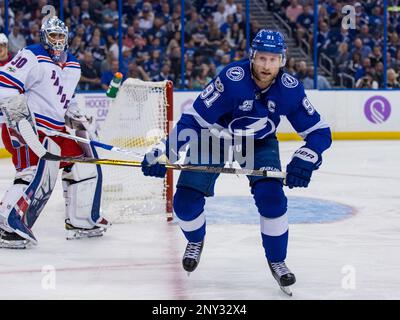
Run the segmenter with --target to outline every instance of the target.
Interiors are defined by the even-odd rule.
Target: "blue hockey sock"
[[[288,239],[288,220],[286,212],[287,210],[287,199],[284,194],[281,182],[274,180],[261,180],[254,185],[252,191],[260,216],[260,226],[263,246],[264,248],[266,257],[269,262],[276,262],[285,260],[287,251]]]
[[[202,193],[193,189],[178,187],[174,196],[174,210],[179,224],[187,240],[191,242],[198,242],[204,239],[206,231],[206,223],[204,211],[205,199]]]

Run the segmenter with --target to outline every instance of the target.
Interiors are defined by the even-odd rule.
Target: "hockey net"
[[[155,82],[147,82],[132,78],[128,78],[121,86],[116,97],[110,106],[106,119],[100,126],[100,138],[102,142],[119,147],[132,150],[142,155],[168,134],[169,127],[172,123],[173,107],[173,85],[171,81]],[[145,177],[142,173],[140,168],[113,166],[102,166],[103,176],[102,209],[105,216],[115,223],[126,223],[145,216],[162,216],[172,220],[172,198],[173,190],[172,171],[168,171],[165,179]],[[143,156],[128,156],[99,149],[100,156],[117,159],[142,161]]]

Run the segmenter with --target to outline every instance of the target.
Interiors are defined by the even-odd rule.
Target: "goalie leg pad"
[[[46,161],[40,160],[37,166],[29,167],[17,172],[15,179],[14,185],[7,191],[0,204],[0,228],[8,232],[15,233],[24,238],[36,244],[37,242],[33,234],[30,230],[49,199],[56,182],[59,166],[59,162]],[[45,138],[44,143],[45,148],[51,152],[56,154],[60,154],[60,149],[57,144],[50,139]]]
[[[64,169],[62,177],[63,181],[62,182],[64,191],[66,219],[75,227],[89,229],[94,227],[103,220],[100,214],[101,191],[102,185],[102,175],[99,166],[88,164],[75,163],[75,164]]]

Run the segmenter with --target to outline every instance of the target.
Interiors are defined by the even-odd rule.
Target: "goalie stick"
[[[115,152],[126,155],[130,155],[143,158],[144,154],[130,150],[110,145],[97,141],[87,139],[80,137],[74,136],[67,133],[60,132],[46,129],[42,128],[38,129],[43,132],[47,134],[45,135],[52,136],[57,136],[62,137],[87,144],[95,147],[99,147],[103,149]]]

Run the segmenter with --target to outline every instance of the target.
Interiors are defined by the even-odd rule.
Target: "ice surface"
[[[233,222],[229,220],[231,209],[228,203],[222,210],[226,210],[226,221],[220,211],[218,222],[209,224],[201,262],[198,269],[188,278],[180,265],[186,242],[177,224],[167,224],[162,215],[147,220],[141,219],[129,225],[114,225],[103,238],[68,241],[64,239],[63,216],[63,202],[60,180],[56,188],[47,206],[32,230],[39,241],[38,246],[27,250],[14,250],[0,249],[0,299],[258,299],[289,299],[279,289],[268,269],[263,253],[258,224]],[[400,299],[400,141],[335,141],[331,149],[324,154],[324,161],[320,170],[316,172],[308,189],[285,189],[288,197],[306,197],[336,202],[354,208],[354,214],[349,218],[327,223],[291,223],[287,264],[297,276],[297,283],[292,287],[293,299]],[[220,177],[216,186],[216,196],[250,196],[247,178],[226,175]],[[13,178],[13,168],[9,159],[0,159],[0,191],[2,195]],[[285,165],[294,150],[300,146],[301,142],[283,142],[281,146],[281,159]],[[206,212],[211,222],[213,212]]]

